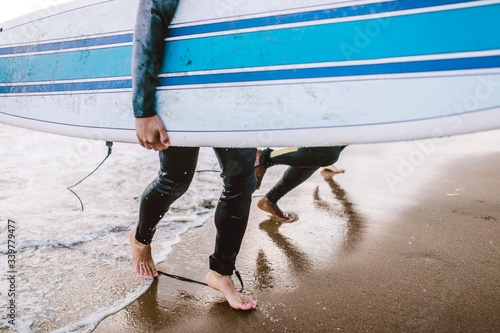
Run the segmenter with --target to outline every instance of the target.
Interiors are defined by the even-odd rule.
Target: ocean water
[[[97,171],[73,189],[81,200],[67,189],[90,173],[106,157],[107,149],[104,142],[64,137],[0,125],[0,268],[2,273],[0,277],[0,331],[35,332],[89,332],[107,316],[120,310],[147,290],[151,282],[136,276],[130,263],[128,232],[136,224],[140,195],[147,184],[156,176],[159,167],[157,153],[132,144],[114,143],[112,154]],[[171,207],[170,211],[158,225],[153,246],[154,259],[157,263],[165,260],[174,244],[180,241],[180,236],[190,228],[198,227],[211,218],[222,187],[217,160],[211,148],[201,148],[196,176],[189,191]]]

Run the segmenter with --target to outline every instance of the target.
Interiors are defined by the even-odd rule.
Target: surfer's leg
[[[319,166],[315,167],[305,168],[293,167],[289,167],[284,173],[282,177],[275,185],[266,195],[266,196],[271,202],[275,203],[290,191],[302,183],[310,177],[315,171],[319,169]]]
[[[254,170],[259,184],[267,167],[279,164],[290,165],[276,185],[256,204],[261,209],[272,214],[277,219],[283,221],[291,222],[297,219],[295,215],[283,212],[277,204],[278,200],[310,177],[321,166],[327,166],[336,162],[341,152],[346,146],[337,146],[333,147],[294,148],[288,148],[276,151],[269,149],[263,150],[259,157],[259,166]]]
[[[282,197],[309,178],[315,171],[319,169],[319,166],[307,168],[290,167],[285,171],[281,179],[276,184],[257,204],[260,209],[270,213],[276,218],[281,221],[291,222],[295,220],[296,216],[289,213],[285,213],[278,207],[277,203]]]
[[[275,151],[268,148],[262,151],[259,157],[260,164],[270,166],[279,164],[303,168],[327,166],[333,164],[337,161],[341,151],[346,147],[344,146],[334,146],[332,147],[310,147],[306,148],[302,147],[287,148]]]
[[[134,266],[138,274],[150,277],[157,275],[151,255],[150,244],[154,235],[158,223],[168,210],[171,204],[183,194],[188,188],[194,175],[199,152],[199,148],[171,147],[160,152],[160,170],[157,178],[147,187],[142,195],[139,214],[139,220],[135,232],[135,237],[131,238],[132,248],[132,258]],[[141,263],[146,266],[141,268]]]
[[[255,308],[256,304],[250,297],[246,297],[237,292],[231,280],[231,276],[235,268],[235,263],[248,222],[252,194],[255,188],[255,179],[253,165],[255,158],[255,149],[232,149],[216,148],[215,151],[222,169],[222,175],[224,183],[224,188],[217,206],[214,218],[217,231],[214,253],[210,257],[210,271],[207,275],[207,282],[212,288],[221,291],[233,308],[247,310]]]
[[[344,146],[335,146],[333,147],[316,147],[304,148],[295,147],[287,148],[275,151],[269,148],[258,152],[258,157],[256,161],[255,172],[257,180],[256,188],[259,189],[264,175],[268,167],[280,164],[303,168],[329,166],[337,161],[341,151],[346,147]]]
[[[179,0],[140,0],[139,4],[134,32],[133,44],[132,73],[133,102],[134,114],[137,117],[147,117],[156,115],[155,106],[156,102],[155,93],[155,89],[158,85],[158,80],[157,75],[161,66],[164,50],[164,41],[168,31],[168,27],[175,13]]]

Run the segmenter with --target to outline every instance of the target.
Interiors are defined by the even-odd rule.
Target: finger
[[[152,143],[151,141],[151,146],[155,148],[154,149],[155,151],[159,151],[166,150],[170,145],[168,137],[166,134],[166,132],[159,132],[158,135]],[[161,136],[165,135],[164,136],[164,137]]]
[[[146,146],[143,140],[138,136],[137,135],[138,142],[142,147],[146,148]]]
[[[157,150],[154,145],[148,144],[150,143],[145,143],[143,147],[144,147],[148,150],[155,150],[155,151]]]
[[[147,138],[142,138],[138,137],[139,144],[143,147],[149,150],[154,149],[154,140],[150,140]]]
[[[157,137],[152,137],[144,140],[144,147],[149,150],[153,150],[156,151],[160,150],[158,146],[159,140],[159,138]]]
[[[156,143],[154,147],[155,151],[160,151],[165,150],[170,146],[166,145],[168,146],[163,145],[161,142],[157,142],[159,143]]]
[[[165,149],[167,148],[163,147],[164,146],[159,143],[157,142],[153,144],[151,144],[151,149],[155,151],[160,151]]]
[[[160,136],[160,140],[161,144],[165,147],[165,149],[169,147],[170,145],[170,140],[168,135],[165,129],[159,132]]]
[[[158,146],[157,147],[159,151],[162,151],[168,149],[169,145],[166,146],[162,144]]]

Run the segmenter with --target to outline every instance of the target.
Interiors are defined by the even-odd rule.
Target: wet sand
[[[500,131],[438,140],[347,147],[337,165],[345,169],[347,173],[324,178],[320,171],[279,202],[283,210],[298,213],[299,220],[292,223],[278,223],[256,207],[259,191],[254,200],[247,232],[237,264],[245,283],[245,292],[258,300],[258,307],[255,311],[244,312],[231,309],[218,293],[205,286],[161,276],[144,295],[124,309],[102,321],[94,332],[378,332],[499,332],[500,326]],[[207,260],[213,248],[215,231],[212,220],[201,227],[188,231],[166,260],[158,266],[160,270],[202,281],[207,271]],[[285,168],[277,167],[266,174],[262,188],[269,189]]]

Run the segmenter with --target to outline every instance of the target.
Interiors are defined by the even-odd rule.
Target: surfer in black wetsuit
[[[160,170],[158,176],[145,190],[142,196],[137,227],[131,230],[130,239],[132,250],[132,263],[138,274],[149,278],[159,276],[153,260],[150,245],[157,224],[168,210],[171,204],[187,191],[194,174],[198,156],[199,148],[171,147],[169,137],[164,124],[155,111],[155,89],[158,84],[157,76],[161,63],[167,30],[180,0],[140,0],[134,35],[132,73],[134,114],[136,118],[136,133],[140,144],[146,148],[160,152]],[[244,296],[237,292],[231,279],[235,266],[235,261],[246,229],[252,194],[255,189],[254,162],[257,149],[221,149],[214,149],[221,167],[224,186],[214,217],[217,232],[214,252],[209,259],[209,272],[205,280],[209,286],[221,292],[233,308],[247,310],[255,308],[256,304],[251,297]]]
[[[274,165],[287,165],[289,166],[281,178],[276,184],[256,205],[261,209],[270,213],[276,218],[281,221],[291,222],[297,219],[295,215],[283,212],[277,205],[277,201],[293,189],[305,181],[317,170],[321,167],[325,168],[327,172],[334,173],[344,172],[332,166],[338,159],[341,152],[346,146],[334,146],[336,147],[288,148],[275,151],[268,148],[262,151],[258,150],[258,155],[256,159],[255,172],[257,180],[256,188],[259,189],[264,175],[267,169]]]

